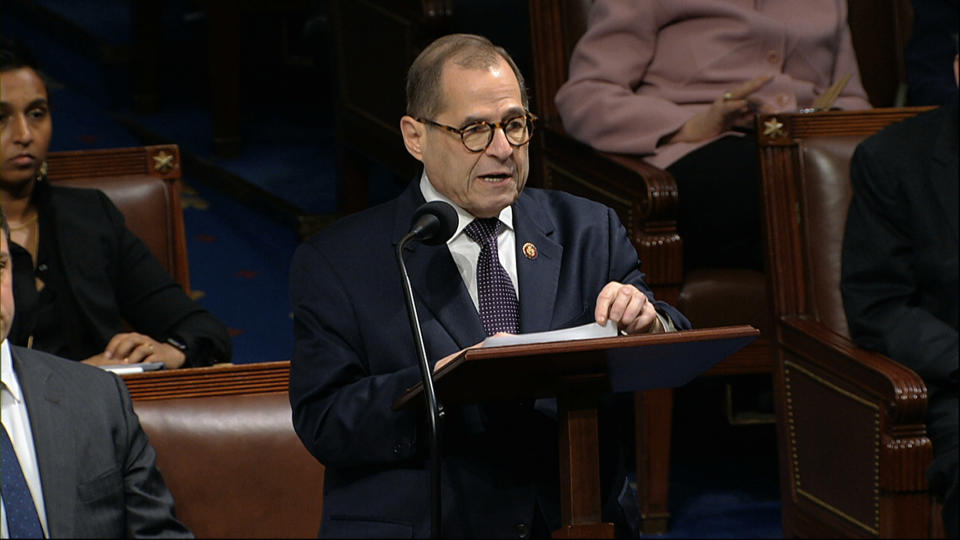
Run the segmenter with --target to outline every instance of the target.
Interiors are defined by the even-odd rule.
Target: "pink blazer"
[[[834,106],[846,109],[871,109],[861,83],[847,23],[846,0],[596,0],[591,8],[588,30],[575,47],[570,63],[569,78],[556,95],[556,102],[566,130],[574,137],[604,151],[647,154],[649,162],[663,168],[711,140],[655,146],[660,138],[680,128],[691,116],[705,109],[721,94],[758,75],[775,74],[775,78],[753,95],[780,112],[810,106],[816,97],[849,72],[853,76]]]

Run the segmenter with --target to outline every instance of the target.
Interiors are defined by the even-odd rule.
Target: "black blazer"
[[[958,133],[957,103],[947,105],[890,126],[861,143],[852,158],[851,175],[853,193],[844,237],[841,286],[845,309],[852,337],[860,345],[887,355],[917,372],[931,388],[932,393],[939,389],[957,389],[958,383],[958,263]]]
[[[35,446],[49,533],[52,538],[189,538],[193,535],[175,516],[173,498],[156,466],[156,454],[142,429],[125,386],[119,377],[95,367],[66,360],[38,351],[12,346],[11,355],[27,408]]]
[[[171,337],[177,338],[188,346],[186,367],[229,361],[231,357],[231,344],[225,325],[186,295],[181,286],[174,281],[141,240],[125,226],[123,215],[100,190],[37,184],[38,189],[46,190],[38,204],[41,212],[51,214],[56,228],[58,252],[64,277],[80,311],[88,342],[84,346],[94,354],[102,351],[113,336],[124,330],[124,320],[135,330],[162,342]],[[36,324],[36,295],[32,282],[32,264],[25,249],[11,242],[14,273],[14,296],[17,309],[9,338],[13,344],[25,346]]]

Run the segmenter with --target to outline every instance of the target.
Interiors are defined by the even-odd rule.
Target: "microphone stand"
[[[442,409],[437,400],[433,384],[432,371],[426,356],[425,347],[409,278],[402,254],[405,244],[420,232],[416,230],[405,235],[398,244],[396,250],[396,256],[400,266],[403,288],[418,354],[420,368],[429,414],[430,440],[430,498],[431,520],[431,538],[440,538],[441,532],[441,487],[440,422],[443,414]]]

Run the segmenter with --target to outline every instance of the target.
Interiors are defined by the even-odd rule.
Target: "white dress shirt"
[[[427,203],[438,200],[450,203],[458,213],[458,225],[455,233],[446,244],[474,303],[479,313],[479,302],[476,269],[481,247],[463,231],[476,218],[443,195],[433,187],[424,170],[420,182],[420,189]],[[508,206],[501,211],[499,218],[503,226],[498,237],[498,254],[501,264],[507,272],[512,282],[515,294],[519,295],[515,247],[516,243],[513,225],[512,207]]]
[[[451,204],[458,213],[458,225],[456,231],[447,244],[449,250],[476,308],[479,312],[478,286],[476,276],[476,269],[481,249],[480,245],[464,233],[464,229],[476,218],[436,190],[424,171],[421,177],[419,187],[426,202],[440,200]],[[508,206],[501,211],[498,219],[504,224],[498,237],[498,253],[500,261],[510,277],[519,300],[519,291],[516,258],[516,237],[513,223],[512,206]],[[669,317],[657,311],[656,315],[665,331],[671,332],[677,329]]]
[[[2,381],[0,388],[0,403],[2,403],[2,423],[8,432],[35,505],[45,537],[49,537],[44,503],[39,472],[28,412],[21,388],[12,363],[12,358],[8,341],[4,339],[0,345],[0,377]],[[0,497],[0,537],[9,539],[5,508]]]

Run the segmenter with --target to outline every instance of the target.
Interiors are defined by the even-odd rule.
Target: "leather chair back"
[[[158,456],[158,466],[175,499],[177,515],[198,538],[310,538],[318,534],[322,512],[323,468],[307,451],[293,430],[289,398],[286,392],[275,393],[185,398],[136,402],[136,411]]]
[[[158,466],[175,500],[177,515],[198,538],[315,538],[319,532],[323,507],[324,467],[306,449],[294,431],[287,389],[289,378],[289,361],[282,361],[157,371],[123,375],[137,414],[158,456]]]
[[[804,222],[809,270],[809,302],[813,315],[830,329],[845,337],[850,338],[839,287],[841,264],[841,251],[848,207],[852,193],[849,180],[849,172],[851,157],[855,148],[865,137],[861,135],[811,138],[800,143],[798,149],[801,161],[803,198],[807,218]]]
[[[123,214],[128,228],[140,238],[174,279],[189,292],[189,273],[184,222],[181,203],[181,170],[178,146],[174,145],[151,146],[77,151],[53,152],[48,155],[48,180],[59,185],[99,189],[104,192]]]

